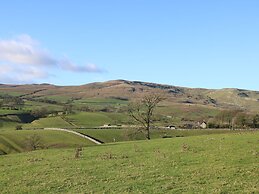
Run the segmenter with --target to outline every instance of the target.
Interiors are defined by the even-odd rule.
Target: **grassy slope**
[[[41,141],[44,147],[50,148],[61,147],[71,147],[82,146],[93,145],[93,143],[76,135],[64,132],[57,131],[29,130],[23,130],[19,131],[12,131],[0,132],[0,150],[5,153],[14,153],[24,151],[26,150],[26,138],[34,134],[36,134],[41,137]]]
[[[244,134],[235,134],[213,135],[194,137],[132,142],[90,147],[84,149],[82,158],[78,159],[74,159],[74,150],[68,149],[61,151],[57,149],[49,150],[43,150],[34,152],[4,156],[0,157],[0,187],[2,193],[104,193],[138,193],[142,192],[147,193],[236,193],[258,193],[258,144],[259,132]]]
[[[121,124],[128,121],[126,120],[128,119],[127,115],[117,113],[113,113],[95,112],[82,112],[75,114],[66,116],[67,119],[73,123],[78,126],[90,127],[94,127],[101,126],[105,124]]]
[[[24,127],[27,128],[34,128],[55,127],[62,127],[66,128],[67,127],[69,128],[77,126],[90,127],[94,127],[101,126],[105,124],[121,124],[128,121],[126,120],[128,119],[127,115],[117,113],[113,113],[93,112],[82,112],[74,114],[65,116],[65,120],[60,117],[61,116],[53,117],[49,117],[36,120],[29,124],[25,124]],[[69,122],[73,123],[75,125],[71,125]]]
[[[258,99],[258,92],[250,91],[244,91],[245,93],[249,95],[249,97],[241,97],[237,94],[242,92],[235,89],[222,89],[220,90],[216,90],[209,93],[208,95],[217,100],[240,108],[245,108],[252,111],[257,112],[258,112],[258,104],[259,106]]]
[[[16,114],[21,113],[24,111],[18,110],[13,110],[1,109],[0,107],[0,117],[1,115],[12,114]]]
[[[15,130],[15,128],[18,124],[19,125],[21,124],[17,122],[9,122],[0,120],[0,131],[4,131]]]
[[[0,134],[0,155],[3,154],[7,154],[21,152],[23,151],[23,148],[15,143],[15,142],[12,141],[8,138]]]
[[[56,117],[52,117],[42,118],[38,120],[36,120],[29,124],[25,124],[24,127],[25,128],[38,128],[55,127],[66,128],[66,127],[70,128],[68,127],[74,127],[72,126],[60,117],[58,116]]]
[[[49,111],[62,111],[62,109],[63,107],[59,105],[46,103],[40,102],[30,101],[26,101],[24,106],[24,110],[30,110],[42,108],[46,108]]]
[[[116,105],[124,105],[128,103],[127,101],[117,99],[109,98],[86,98],[78,100],[77,99],[74,103],[76,106],[76,104],[81,105],[94,106],[94,107],[98,106],[102,106],[103,108],[103,106]]]

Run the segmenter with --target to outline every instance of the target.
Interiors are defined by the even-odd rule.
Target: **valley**
[[[258,131],[259,93],[255,91],[232,89],[213,90],[207,89],[195,89],[142,82],[136,82],[120,80],[96,83],[79,86],[57,86],[45,84],[37,85],[0,85],[0,170],[2,175],[0,179],[1,193],[81,193],[87,190],[91,193],[109,192],[124,193],[132,192],[179,193],[185,192],[212,193],[239,191],[250,193],[258,191],[257,185]],[[140,125],[129,116],[128,109],[130,105],[145,96],[154,93],[159,93],[163,95],[163,100],[157,105],[150,130],[151,140],[147,140],[143,131],[139,131]]]

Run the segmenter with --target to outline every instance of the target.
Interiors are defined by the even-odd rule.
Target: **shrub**
[[[14,128],[16,128],[16,130],[22,130],[22,125],[18,125]]]
[[[81,157],[82,155],[82,149],[83,151],[82,147],[79,147],[75,149],[75,158],[77,159]]]

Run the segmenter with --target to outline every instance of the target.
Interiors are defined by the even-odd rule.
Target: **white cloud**
[[[50,76],[46,71],[42,71],[41,69],[29,66],[28,66],[24,68],[20,67],[16,67],[13,65],[0,64],[0,82],[7,83],[20,83],[18,84],[26,83],[30,83],[35,80],[38,79],[42,79],[47,78]]]
[[[99,73],[104,71],[98,67],[94,64],[88,64],[84,66],[78,66],[74,64],[70,61],[67,59],[61,60],[59,64],[61,68],[69,71],[76,72],[97,72]]]
[[[43,49],[39,47],[38,43],[29,36],[27,35],[23,35],[14,39],[8,40],[0,40],[0,60],[3,61],[18,64],[38,65],[53,65],[57,64],[58,61],[54,58],[46,51]]]
[[[21,82],[31,82],[38,79],[50,77],[48,73],[47,74],[47,69],[52,68],[59,68],[63,70],[74,72],[83,73],[99,73],[103,71],[93,64],[82,66],[76,65],[68,59],[61,59],[57,57],[52,56],[48,51],[40,46],[39,42],[33,39],[28,35],[21,35],[12,39],[4,40],[0,40],[0,83],[5,81],[10,82],[10,80]]]

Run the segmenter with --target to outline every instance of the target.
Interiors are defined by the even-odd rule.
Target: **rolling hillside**
[[[195,88],[187,88],[153,83],[134,81],[117,80],[106,82],[94,83],[78,86],[58,86],[46,84],[18,85],[0,85],[0,95],[8,94],[18,96],[29,99],[39,99],[48,98],[59,102],[66,101],[72,98],[78,100],[96,98],[101,99],[106,98],[115,99],[123,101],[140,97],[146,93],[156,91],[164,93],[167,98],[167,101],[173,104],[192,105],[196,104],[210,107],[242,109],[255,112],[259,112],[259,91],[252,91],[240,89],[222,89],[218,90]]]
[[[175,125],[180,127],[184,127],[190,124],[195,125],[195,123],[202,121],[209,121],[224,110],[240,110],[251,115],[259,114],[259,92],[240,89],[222,89],[218,90],[195,88],[189,88],[137,81],[116,80],[104,82],[94,83],[78,86],[58,86],[47,84],[15,85],[0,85],[0,106],[3,99],[15,98],[22,99],[24,103],[21,107],[12,108],[0,107],[0,130],[14,129],[18,124],[26,124],[25,127],[34,128],[45,126],[58,127],[74,126],[85,127],[94,127],[106,124],[114,124],[123,125],[132,124],[127,114],[127,104],[131,101],[139,98],[148,93],[158,92],[164,95],[166,99],[159,104],[156,111],[157,115],[155,123],[159,126]],[[37,117],[37,112],[44,109],[46,114],[42,117],[49,117],[38,121],[41,117]],[[64,114],[64,109],[69,106],[73,107],[72,114]]]

